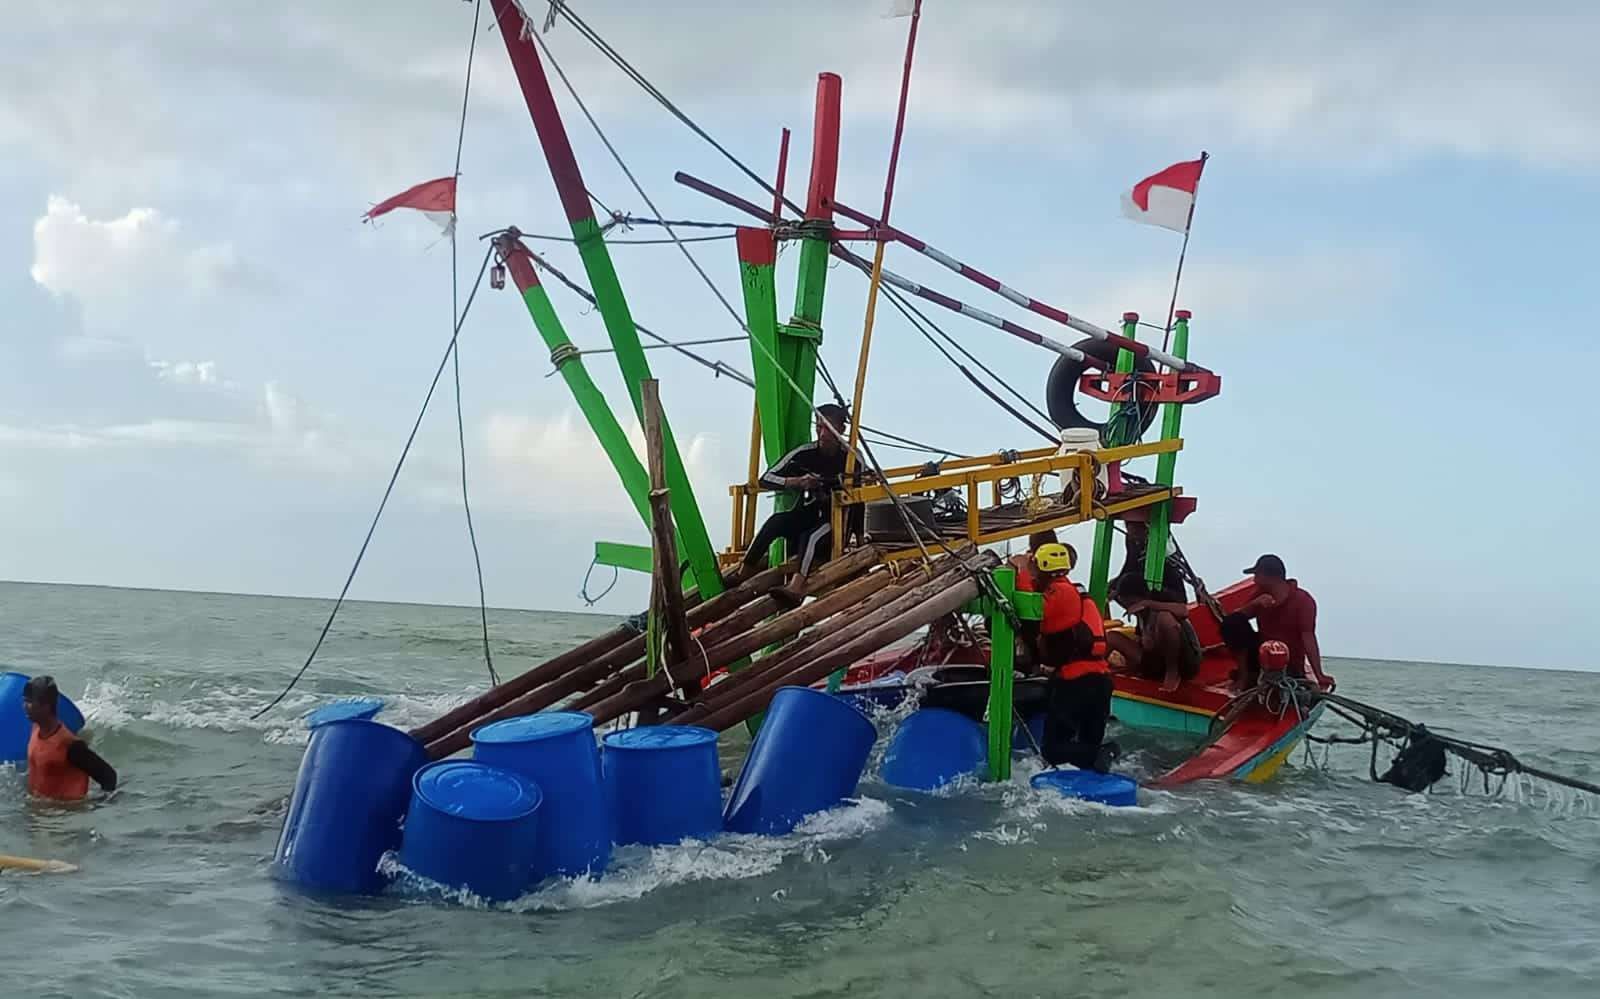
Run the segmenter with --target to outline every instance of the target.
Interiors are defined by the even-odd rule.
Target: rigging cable
[[[944,357],[948,361],[988,398],[1026,426],[1042,436],[1051,443],[1059,443],[1059,435],[1050,433],[1031,420],[1002,398],[992,389],[980,381],[974,374],[931,335],[921,327],[899,298],[893,293],[893,289],[884,288],[891,293],[886,296],[914,328],[926,338]]]
[[[674,117],[725,157],[728,161],[769,194],[776,194],[776,189],[760,175],[722,145],[676,105],[572,10],[567,2],[554,5],[554,11],[564,17],[581,35]],[[794,202],[785,196],[784,201],[796,214],[803,215],[803,210]]]
[[[459,354],[456,338],[453,334],[451,346],[462,500],[478,589],[483,656],[492,686],[498,686],[500,681],[493,664],[487,619],[486,597],[481,559],[469,499]],[[474,21],[467,59],[453,174],[458,188],[476,45],[481,21],[482,0],[474,0]],[[456,220],[453,210],[450,225],[452,325],[453,329],[459,329],[460,316],[459,305]]]
[[[345,600],[414,442],[435,391],[454,352],[462,326],[474,303],[492,254],[492,250],[486,252],[462,312],[436,370],[367,532],[339,594],[306,660],[284,689],[269,703],[251,716],[251,720],[259,719],[282,701],[294,688],[310,667],[327,636]]]
[[[740,329],[748,332],[743,319],[710,277],[650,198],[591,113],[540,34],[531,34],[569,93],[613,159],[654,216],[663,226],[673,242],[713,294],[728,312]],[[565,5],[558,8],[565,12]]]

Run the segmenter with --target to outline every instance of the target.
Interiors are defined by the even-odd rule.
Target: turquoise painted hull
[[[1119,693],[1114,695],[1112,709],[1113,717],[1123,725],[1132,729],[1171,732],[1201,738],[1209,734],[1211,715],[1188,711],[1126,696]]]

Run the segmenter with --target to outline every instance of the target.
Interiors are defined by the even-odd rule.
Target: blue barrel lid
[[[526,778],[509,770],[470,760],[447,760],[431,764],[419,770],[414,779],[414,791],[431,807],[447,814],[475,821],[502,821],[527,817],[539,807],[543,796],[539,786]]]
[[[1033,788],[1054,790],[1066,796],[1112,805],[1132,805],[1137,803],[1137,782],[1122,775],[1084,770],[1059,769],[1041,772],[1031,779],[1030,783]]]
[[[719,735],[713,730],[699,726],[677,725],[658,725],[638,727],[608,734],[602,740],[607,749],[644,750],[655,750],[686,747],[714,743]]]
[[[385,703],[381,698],[371,697],[346,698],[313,709],[306,717],[306,727],[310,729],[329,722],[340,720],[370,720],[381,711]]]
[[[544,711],[528,715],[494,722],[474,730],[470,738],[476,743],[515,743],[528,742],[567,735],[579,730],[593,729],[593,718],[589,713],[578,711]]]

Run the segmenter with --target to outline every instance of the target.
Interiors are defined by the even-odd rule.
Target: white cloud
[[[181,385],[213,386],[220,384],[216,363],[212,361],[177,361],[151,360],[148,365],[157,372],[159,379]]]
[[[537,512],[561,513],[576,510],[633,517],[633,510],[609,460],[590,430],[570,408],[549,419],[508,412],[492,413],[483,426],[482,437],[496,488],[506,493],[512,504]],[[714,534],[727,515],[727,485],[740,475],[736,470],[723,467],[714,435],[698,434],[678,444],[703,514]],[[643,459],[645,447],[642,431],[636,421],[631,421],[626,430],[635,453]]]
[[[231,243],[204,244],[189,239],[177,221],[150,207],[133,207],[119,217],[103,220],[91,219],[77,203],[58,195],[50,195],[45,212],[33,225],[34,254],[30,274],[35,282],[57,295],[70,295],[87,304],[171,295],[176,292],[209,293],[222,289],[241,274]]]
[[[1206,329],[1229,329],[1244,323],[1266,323],[1272,315],[1301,310],[1320,301],[1344,302],[1354,295],[1374,305],[1386,300],[1403,280],[1404,271],[1413,266],[1406,254],[1376,248],[1340,248],[1265,258],[1210,256],[1187,261],[1177,307],[1189,309]],[[1137,311],[1145,322],[1163,324],[1171,300],[1173,276],[1172,270],[1149,270],[1133,273],[1115,272],[1081,284],[1096,290],[1092,297],[1075,297],[1072,311],[1107,328],[1116,329],[1124,311]]]

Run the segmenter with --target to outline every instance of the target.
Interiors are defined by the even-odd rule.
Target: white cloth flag
[[[1142,180],[1122,196],[1122,214],[1135,221],[1158,226],[1182,233],[1187,233],[1195,202],[1196,192],[1205,161],[1203,155],[1201,159],[1176,163]]]

